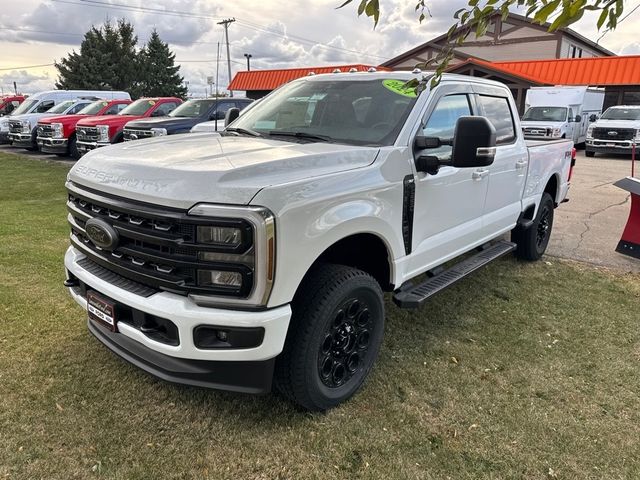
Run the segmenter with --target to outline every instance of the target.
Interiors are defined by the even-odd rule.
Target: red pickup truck
[[[163,97],[159,98],[143,98],[133,102],[116,115],[91,117],[80,120],[76,125],[77,145],[80,156],[94,149],[123,141],[123,131],[125,124],[132,120],[149,117],[161,117],[167,115],[183,102],[181,99],[173,97]]]
[[[7,95],[3,96],[0,96],[0,116],[8,115],[18,106],[25,100],[25,97],[21,95]]]
[[[62,156],[69,155],[76,159],[81,158],[77,146],[76,126],[79,121],[89,116],[93,117],[98,116],[115,115],[131,104],[131,100],[121,99],[123,100],[99,100],[90,104],[76,114],[51,117],[44,118],[38,122],[37,131],[37,143],[41,151],[45,153],[52,153]]]

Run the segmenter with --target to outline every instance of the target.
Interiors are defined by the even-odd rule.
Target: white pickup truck
[[[157,377],[178,383],[261,394],[274,388],[306,410],[323,410],[336,406],[357,392],[372,368],[382,342],[385,312],[382,292],[390,292],[397,306],[413,308],[475,269],[513,250],[521,259],[536,260],[545,252],[553,226],[554,210],[568,194],[573,147],[568,139],[526,145],[509,89],[500,83],[466,76],[445,75],[436,87],[430,87],[430,75],[419,72],[351,73],[309,76],[284,85],[233,121],[221,135],[189,134],[126,143],[90,152],[71,169],[67,183],[71,246],[66,253],[67,286],[73,298],[88,311],[88,329],[113,352]],[[445,270],[442,265],[455,259],[459,261]]]

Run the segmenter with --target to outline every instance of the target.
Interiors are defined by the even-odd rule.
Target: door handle
[[[517,161],[516,164],[516,169],[522,169],[526,167],[528,163],[527,161],[523,160],[521,161]]]
[[[471,177],[475,180],[480,180],[489,175],[489,170],[487,169],[477,169],[479,170],[474,171]]]

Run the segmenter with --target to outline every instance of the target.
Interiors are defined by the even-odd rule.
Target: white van
[[[9,130],[9,139],[13,145],[30,149],[37,149],[36,137],[37,122],[43,118],[58,115],[75,114],[90,103],[98,99],[113,100],[130,99],[130,95],[126,92],[120,91],[92,90],[53,90],[40,92],[31,96],[12,112],[11,116],[3,118],[0,122],[0,130]]]
[[[572,139],[575,145],[585,143],[587,129],[590,123],[596,120],[601,113],[604,100],[604,90],[584,86],[572,87],[555,86],[557,87],[532,87],[527,92],[525,113],[522,117],[522,127],[526,139],[554,139],[563,138]]]

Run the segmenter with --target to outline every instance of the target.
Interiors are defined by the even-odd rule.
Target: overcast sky
[[[29,93],[53,87],[57,72],[51,64],[79,47],[83,33],[93,25],[99,25],[108,19],[125,18],[135,25],[142,46],[154,27],[175,52],[191,94],[202,95],[206,87],[206,77],[215,75],[217,50],[217,43],[223,40],[223,28],[216,23],[224,18],[235,17],[237,21],[229,26],[232,67],[232,73],[246,69],[245,53],[250,53],[252,69],[283,68],[353,63],[377,64],[445,32],[451,24],[453,12],[466,4],[465,0],[428,0],[432,17],[419,25],[414,8],[416,0],[381,0],[382,18],[375,32],[368,17],[357,18],[354,5],[338,10],[334,9],[343,0],[251,0],[218,1],[210,0],[157,0],[153,2],[118,0],[2,0],[0,15],[0,86],[7,92],[15,80],[21,91]],[[603,46],[619,54],[640,53],[637,30],[640,25],[640,10],[624,21],[615,32],[608,33],[599,41]],[[595,29],[595,18],[586,16],[574,29],[594,41],[601,35]],[[222,90],[228,84],[225,47],[221,43],[221,59],[218,82]],[[34,65],[46,65],[33,68],[23,68]]]

